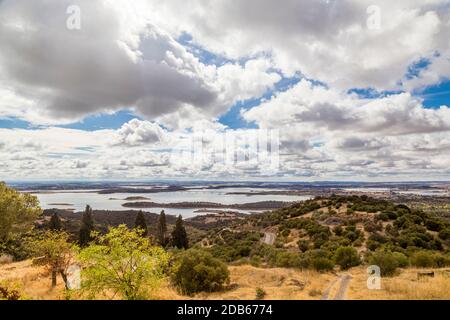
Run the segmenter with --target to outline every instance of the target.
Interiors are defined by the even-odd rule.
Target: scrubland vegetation
[[[165,213],[161,213],[154,225],[149,224],[145,214],[138,212],[134,226],[97,225],[91,208],[87,205],[78,230],[66,229],[67,223],[55,213],[48,219],[43,219],[37,198],[17,192],[0,183],[0,263],[10,267],[13,272],[0,266],[0,299],[14,300],[32,298],[65,299],[124,299],[207,298],[278,299],[285,294],[297,299],[320,299],[336,277],[335,273],[352,273],[354,277],[349,290],[349,298],[380,298],[381,291],[374,295],[362,289],[365,269],[368,265],[378,265],[385,282],[382,292],[386,296],[402,299],[425,297],[432,299],[445,297],[449,287],[448,272],[440,272],[432,279],[412,283],[412,274],[419,268],[439,269],[450,266],[450,222],[425,211],[365,196],[334,196],[305,201],[286,208],[238,219],[226,227],[216,227],[197,232],[203,236],[199,241],[189,241],[190,229],[186,228],[182,216],[177,219],[175,225],[168,226]],[[69,283],[68,270],[73,264],[81,268],[81,289],[74,291]],[[268,232],[277,238],[273,244],[263,243],[264,236]],[[368,295],[363,297],[354,293],[357,288]],[[420,293],[407,294],[411,287]],[[20,284],[29,286],[27,292]],[[28,291],[36,285],[35,293]],[[54,290],[60,290],[62,294],[54,294]]]

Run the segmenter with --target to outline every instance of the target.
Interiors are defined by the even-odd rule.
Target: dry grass
[[[297,270],[276,268],[274,269],[263,269],[250,266],[238,266],[236,267],[230,267],[231,280],[230,289],[224,292],[207,294],[201,294],[196,297],[198,299],[213,299],[242,300],[244,299],[251,300],[256,298],[256,288],[262,288],[267,294],[265,298],[271,300],[314,300],[322,298],[319,293],[311,297],[310,292],[324,292],[329,285],[334,280],[335,276],[331,274],[321,274],[314,272],[304,272]]]
[[[59,300],[63,298],[64,286],[61,278],[58,279],[58,286],[51,290],[51,282],[50,275],[46,272],[44,268],[33,266],[30,260],[21,262],[4,265],[0,267],[0,282],[4,282],[18,287],[20,291],[26,298],[36,300]]]
[[[435,270],[435,278],[425,278],[418,280],[417,273],[425,270],[415,269],[410,269],[402,270],[399,275],[391,278],[382,278],[381,290],[368,290],[366,282],[367,280],[366,271],[363,267],[352,270],[353,279],[350,285],[348,293],[348,299],[355,300],[445,300],[450,300],[450,278],[444,270]]]
[[[166,282],[153,298],[163,300],[197,299],[240,300],[246,299],[253,300],[256,296],[256,288],[262,288],[267,294],[265,299],[272,300],[319,300],[327,289],[331,286],[330,297],[334,296],[338,287],[337,276],[333,274],[322,274],[314,272],[280,268],[270,269],[257,268],[250,266],[230,266],[231,284],[225,291],[216,293],[203,293],[191,298],[181,296]],[[435,270],[436,274],[434,278],[417,279],[417,272],[421,269],[410,269],[402,270],[400,274],[392,278],[382,278],[382,290],[367,290],[366,268],[360,267],[347,272],[353,277],[347,292],[347,299],[354,300],[381,300],[385,299],[392,300],[433,300],[437,299],[450,300],[450,276],[443,270]],[[26,297],[37,300],[51,300],[64,299],[62,280],[58,279],[59,285],[52,290],[50,284],[50,278],[43,268],[33,266],[29,260],[0,266],[0,282],[7,282],[17,286]]]
[[[318,294],[311,296],[309,292],[318,293],[324,292],[329,285],[334,280],[335,276],[331,274],[320,274],[313,272],[304,272],[296,270],[286,269],[263,269],[250,266],[234,266],[229,267],[231,278],[230,286],[222,292],[214,293],[202,293],[191,299],[227,299],[233,300],[244,299],[255,299],[256,295],[256,289],[260,287],[267,292],[266,299],[285,300],[320,299],[322,295]],[[37,300],[47,300],[64,299],[64,292],[61,278],[58,279],[59,285],[53,291],[50,287],[50,278],[43,268],[33,266],[29,260],[23,262],[6,265],[0,267],[0,282],[6,281],[12,284],[18,285],[25,296]],[[180,295],[166,282],[153,298],[163,300],[171,300],[190,299]]]

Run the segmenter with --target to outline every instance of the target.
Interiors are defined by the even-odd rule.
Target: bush
[[[336,226],[333,231],[334,231],[335,235],[340,236],[342,236],[343,232],[343,228],[340,226]]]
[[[449,240],[450,238],[450,229],[448,228],[444,229],[439,232],[439,238],[443,240]]]
[[[178,287],[179,291],[183,294],[190,295],[201,292],[211,292],[223,289],[224,284],[229,284],[229,272],[226,264],[215,258],[209,253],[202,250],[194,249],[186,251],[179,256],[172,271],[171,278],[174,285]]]
[[[22,300],[23,298],[17,288],[13,287],[9,284],[5,282],[1,282],[3,283],[0,283],[0,301],[4,300],[9,301],[13,301]]]
[[[421,268],[425,268],[434,267],[435,265],[435,260],[433,254],[430,252],[424,251],[420,251],[415,253],[411,256],[411,265]]]
[[[301,252],[305,252],[309,250],[309,242],[305,240],[299,240],[297,243],[298,247]]]
[[[285,251],[281,251],[277,253],[275,265],[278,267],[285,268],[295,268],[299,267],[300,263],[300,256],[299,254]]]
[[[352,267],[357,266],[360,264],[360,259],[357,251],[352,247],[342,247],[338,248],[334,256],[334,261],[344,270],[346,270]]]
[[[405,268],[409,266],[409,261],[408,257],[404,254],[399,252],[394,252],[393,255],[397,261],[398,267],[403,268]]]
[[[263,300],[266,296],[267,294],[264,289],[260,288],[257,288],[256,291],[256,300]]]
[[[435,253],[433,257],[434,259],[434,263],[436,267],[441,268],[450,266],[450,257],[439,253]]]
[[[369,259],[369,263],[376,266],[380,267],[381,271],[381,276],[383,276],[387,277],[395,275],[396,271],[399,266],[399,261],[397,261],[396,256],[391,252],[376,251]]]
[[[315,270],[319,272],[323,272],[332,271],[334,267],[334,262],[327,258],[317,257],[319,258],[313,258],[311,261],[311,267]]]

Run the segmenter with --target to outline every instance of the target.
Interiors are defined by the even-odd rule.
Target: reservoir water
[[[184,191],[152,193],[129,193],[99,194],[94,190],[58,191],[32,193],[37,196],[43,209],[49,209],[53,208],[83,211],[86,205],[90,205],[95,210],[131,210],[122,206],[125,203],[134,201],[124,200],[129,197],[144,197],[148,200],[137,200],[140,201],[149,201],[162,204],[182,202],[209,202],[227,204],[240,204],[267,201],[280,201],[293,202],[306,200],[313,197],[307,196],[277,195],[270,195],[250,194],[252,193],[267,191],[274,191],[271,189],[230,188],[222,189],[192,189]],[[200,208],[192,209],[174,209],[161,207],[161,208],[142,209],[146,211],[158,213],[164,209],[167,214],[181,215],[185,218],[189,218],[201,214],[206,214],[207,212],[197,213]],[[244,213],[250,213],[246,211],[230,209],[230,211],[238,211]],[[238,192],[240,193],[244,192],[249,194],[229,194]]]

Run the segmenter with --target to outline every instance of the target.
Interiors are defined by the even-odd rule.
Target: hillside
[[[257,291],[267,299],[355,299],[450,299],[450,228],[450,222],[439,216],[388,201],[362,196],[333,196],[296,203],[289,207],[269,212],[247,216],[224,212],[213,215],[200,216],[186,221],[187,231],[192,247],[210,253],[227,264],[230,272],[230,281],[223,289],[213,293],[199,293],[191,297],[181,296],[166,278],[154,298],[161,299],[255,299]],[[66,299],[60,280],[58,287],[51,289],[48,271],[32,264],[31,259],[20,262],[0,265],[0,286],[16,286],[25,298],[40,299]],[[98,231],[123,223],[133,226],[137,211],[123,212],[93,211]],[[381,268],[382,290],[367,290],[367,265],[377,265]],[[79,225],[80,214],[59,211],[65,229],[75,234]],[[145,214],[150,230],[154,232],[157,214]],[[46,212],[45,218],[39,224],[41,229],[46,229],[48,217],[54,212]],[[169,229],[173,227],[175,217],[168,215]],[[432,272],[432,276],[421,277],[423,271]],[[167,247],[168,252],[177,255],[179,251]],[[77,300],[77,292],[70,297]]]
[[[337,250],[342,247],[350,247],[356,250],[362,263],[369,261],[373,254],[381,251],[395,254],[400,266],[414,264],[421,266],[447,266],[450,262],[449,249],[450,241],[450,222],[419,210],[414,210],[404,205],[397,205],[391,202],[363,196],[332,196],[328,198],[318,198],[296,204],[290,207],[258,215],[251,216],[225,229],[211,231],[202,242],[202,246],[218,257],[228,262],[247,262],[259,266],[309,268],[330,270]],[[273,246],[262,243],[267,234],[275,235]]]

